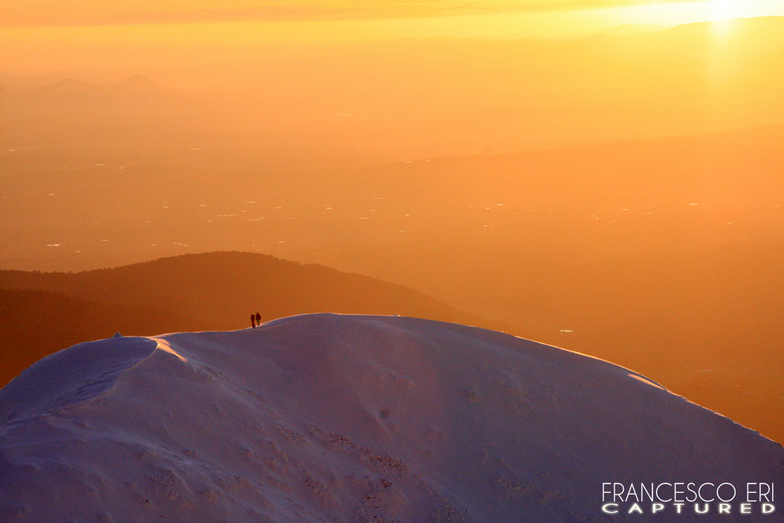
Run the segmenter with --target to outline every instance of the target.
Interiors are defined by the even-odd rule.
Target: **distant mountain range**
[[[0,326],[0,387],[42,357],[76,343],[110,336],[119,330],[126,335],[151,335],[175,331],[229,330],[250,327],[250,314],[259,312],[263,321],[302,313],[325,312],[368,314],[397,314],[460,323],[499,327],[500,325],[460,311],[414,290],[364,276],[344,273],[317,265],[303,265],[259,254],[231,252],[215,252],[206,254],[186,255],[116,268],[78,273],[47,273],[16,271],[0,271],[0,306],[4,319]]]

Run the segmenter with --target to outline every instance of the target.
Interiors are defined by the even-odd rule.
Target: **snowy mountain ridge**
[[[414,522],[603,521],[614,512],[613,521],[640,521],[639,512],[654,521],[703,521],[702,509],[724,521],[775,521],[783,509],[775,497],[784,483],[782,446],[666,390],[642,376],[608,362],[499,333],[460,325],[402,317],[313,314],[286,318],[241,331],[168,334],[152,338],[118,337],[77,345],[41,360],[0,391],[0,519],[11,521],[386,521]]]

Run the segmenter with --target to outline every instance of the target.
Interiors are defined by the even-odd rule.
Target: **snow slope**
[[[754,516],[738,516],[746,482],[784,483],[784,450],[778,444],[667,391],[638,374],[597,359],[486,330],[413,318],[316,314],[286,318],[241,331],[169,334],[155,338],[119,337],[77,345],[38,362],[0,391],[0,521],[51,522],[65,521],[320,522],[705,521],[687,504],[679,516],[669,504],[661,514],[647,515],[651,504],[640,504],[647,516],[620,513],[612,518],[601,513],[603,483],[730,482],[740,491],[724,521],[774,521],[782,515],[781,505],[773,516],[759,515],[760,504],[753,504]]]

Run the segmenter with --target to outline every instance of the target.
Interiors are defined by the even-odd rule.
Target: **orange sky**
[[[574,22],[566,13],[578,12],[589,17],[600,16],[635,23],[652,23],[669,25],[742,16],[784,15],[784,3],[779,0],[699,0],[693,1],[655,0],[483,0],[472,2],[457,0],[426,0],[415,2],[401,2],[397,0],[238,0],[227,1],[207,0],[108,0],[75,0],[68,2],[52,2],[48,0],[26,0],[5,5],[0,20],[0,26],[12,27],[80,25],[101,25],[246,21],[367,20],[410,19],[452,17],[492,17],[503,27],[511,21],[525,25],[525,17],[546,14],[570,25]]]
[[[378,95],[377,106],[392,84],[400,87],[393,100],[407,99],[401,93],[431,92],[434,101],[427,108],[460,96],[459,107],[515,107],[521,110],[539,110],[542,105],[585,110],[597,104],[620,104],[632,96],[623,88],[630,75],[620,55],[612,67],[605,67],[602,86],[571,92],[570,72],[591,66],[590,82],[594,82],[609,52],[584,46],[558,50],[558,58],[548,57],[537,70],[527,71],[533,57],[521,62],[518,50],[495,47],[484,56],[473,57],[472,71],[495,66],[497,78],[466,72],[467,78],[454,85],[452,76],[466,64],[460,59],[450,71],[436,72],[448,51],[434,51],[442,57],[419,68],[410,66],[422,53],[392,55],[368,44],[375,42],[444,38],[507,41],[531,36],[544,37],[583,36],[624,24],[667,26],[690,22],[762,15],[784,14],[784,0],[745,0],[657,1],[646,0],[482,0],[467,3],[461,0],[402,2],[395,0],[237,0],[222,2],[215,0],[75,0],[68,3],[30,0],[6,4],[0,14],[0,83],[10,84],[23,77],[39,84],[66,76],[106,85],[136,74],[146,75],[171,88],[201,91],[227,89],[256,95],[283,114],[318,102],[338,113],[357,112],[357,94],[346,92],[345,77],[353,75],[357,90],[370,83],[362,96]],[[757,46],[778,52],[779,40],[770,34],[723,40],[718,32],[713,38],[695,37],[672,44],[681,47],[660,60],[670,61],[653,81],[649,79],[628,85],[633,93],[692,93],[674,107],[694,108],[698,101],[723,99],[737,68],[754,66],[742,56],[753,56]],[[776,69],[746,72],[749,85],[759,79],[754,96],[771,92],[770,78],[778,79]],[[692,70],[711,76],[686,85],[679,78]],[[557,89],[546,82],[557,64],[560,69]],[[285,105],[293,90],[303,93],[295,106]],[[626,112],[643,103],[640,96],[618,110]],[[738,86],[736,99],[753,92]],[[363,47],[347,51],[339,46],[358,43]],[[546,105],[540,98],[555,99],[560,92],[564,98]],[[732,54],[726,45],[748,47]],[[684,66],[683,53],[689,54],[692,65]],[[741,125],[770,122],[746,119]],[[711,87],[707,97],[702,86],[706,81]],[[480,84],[474,92],[466,86]],[[358,59],[359,54],[376,57]]]
[[[623,24],[672,25],[708,20],[769,15],[784,15],[784,0],[704,0],[687,2],[652,0],[483,0],[472,2],[457,0],[427,0],[412,2],[393,0],[221,0],[74,0],[70,2],[52,2],[48,0],[26,0],[7,3],[0,13],[0,44],[5,58],[0,64],[0,75],[44,75],[58,70],[119,69],[150,74],[165,67],[167,61],[176,66],[185,60],[216,53],[237,56],[250,46],[338,43],[418,38],[497,38],[556,37],[584,35]]]
[[[587,0],[482,0],[468,4],[460,0],[401,2],[397,0],[299,0],[293,1],[141,0],[134,2],[79,0],[68,3],[30,0],[6,5],[0,15],[0,83],[15,89],[21,80],[40,85],[66,77],[108,86],[140,73],[170,88],[212,94],[216,104],[230,105],[251,122],[288,121],[300,131],[311,126],[328,135],[319,118],[348,114],[399,114],[402,107],[424,121],[447,123],[450,117],[464,122],[506,120],[511,128],[495,135],[517,136],[514,125],[521,117],[536,136],[568,135],[551,122],[558,122],[571,133],[568,141],[601,140],[620,137],[677,135],[779,122],[781,67],[770,67],[782,53],[781,33],[775,20],[765,29],[726,31],[743,23],[718,24],[709,34],[695,30],[657,39],[624,38],[608,46],[589,39],[571,47],[555,37],[545,43],[517,40],[527,36],[550,37],[583,36],[624,24],[670,25],[696,21],[784,13],[784,0],[712,0],[683,2]],[[422,135],[442,136],[442,130],[420,126]],[[259,111],[249,119],[248,102]],[[507,147],[490,138],[486,141],[497,148]],[[403,138],[386,136],[390,144]],[[412,131],[400,121],[407,137]]]

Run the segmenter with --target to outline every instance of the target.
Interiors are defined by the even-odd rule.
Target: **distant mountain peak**
[[[165,89],[164,87],[147,77],[142,75],[134,75],[124,80],[114,87],[125,90],[148,91],[161,91]]]
[[[616,26],[599,31],[600,34],[615,35],[621,35],[638,34],[665,31],[670,28],[666,26],[651,24],[622,24],[617,26]]]

